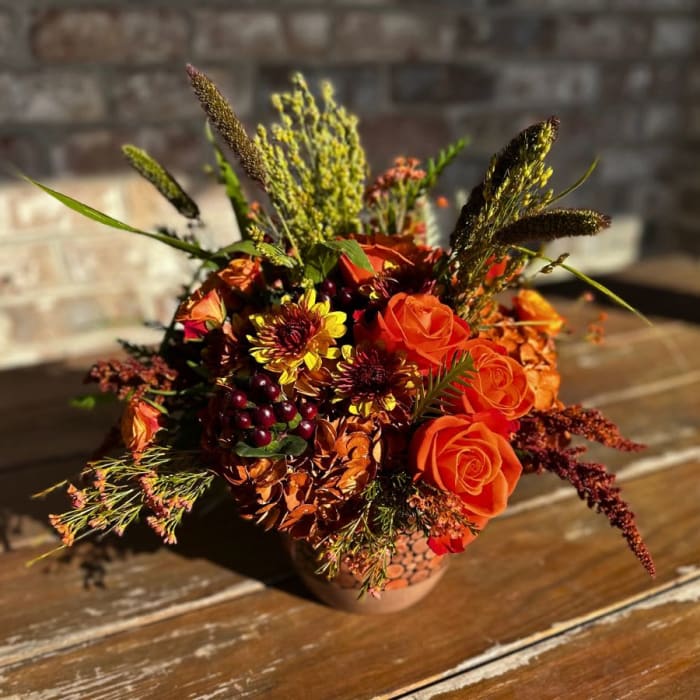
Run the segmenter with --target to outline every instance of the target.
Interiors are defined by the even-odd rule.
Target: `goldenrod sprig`
[[[336,104],[330,84],[324,83],[321,88],[322,104],[318,104],[302,76],[298,74],[293,77],[293,91],[272,96],[272,103],[280,120],[269,129],[260,126],[254,141],[268,176],[268,194],[280,221],[284,223],[284,233],[291,247],[296,249],[301,259],[316,244],[359,230],[366,165],[357,130],[357,119]]]

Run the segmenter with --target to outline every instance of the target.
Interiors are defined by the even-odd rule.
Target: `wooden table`
[[[700,296],[698,265],[679,260],[637,267],[617,281],[629,292],[651,286],[656,325],[650,329],[628,314],[611,311],[607,341],[600,348],[576,339],[561,344],[565,400],[597,405],[630,436],[649,445],[639,456],[594,449],[591,454],[614,468],[657,564],[658,576],[651,580],[604,518],[587,510],[568,485],[546,476],[524,478],[506,515],[493,522],[464,555],[455,559],[433,595],[413,610],[385,617],[352,616],[329,609],[309,599],[289,568],[275,539],[237,521],[228,503],[192,519],[177,548],[162,547],[150,533],[141,530],[122,540],[80,545],[68,555],[27,568],[25,562],[50,547],[50,534],[41,521],[48,509],[60,508],[60,501],[30,502],[26,495],[74,471],[96,443],[109,420],[108,412],[81,414],[67,407],[67,399],[80,390],[81,371],[72,366],[48,366],[0,374],[0,507],[4,552],[0,569],[0,697],[28,699],[71,698],[376,698],[699,698],[700,692],[700,328],[695,322]],[[575,323],[596,313],[564,303]]]

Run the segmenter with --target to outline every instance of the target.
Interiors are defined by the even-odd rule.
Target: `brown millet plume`
[[[250,138],[230,105],[220,92],[214,83],[202,72],[188,63],[186,69],[195,93],[210,121],[228,145],[238,157],[244,170],[250,178],[258,182],[264,189],[266,184],[267,176],[258,148]]]
[[[495,235],[495,240],[502,245],[515,245],[531,241],[551,241],[559,238],[589,235],[593,235],[610,226],[611,218],[594,210],[578,209],[560,209],[547,211],[539,214],[522,218],[499,230]]]

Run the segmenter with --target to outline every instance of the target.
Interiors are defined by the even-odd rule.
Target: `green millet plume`
[[[172,175],[146,152],[130,144],[125,144],[122,148],[122,152],[131,166],[157,189],[177,210],[181,214],[187,218],[194,219],[199,218],[199,210],[197,205]]]
[[[196,96],[212,124],[239,159],[243,168],[249,177],[265,188],[267,180],[267,174],[259,151],[256,145],[248,136],[242,124],[227,101],[214,84],[205,74],[188,64],[186,69]]]
[[[547,211],[536,215],[522,218],[499,230],[494,237],[495,242],[505,246],[521,244],[530,241],[538,241],[545,242],[565,237],[593,235],[610,226],[611,218],[594,210],[576,209],[560,209]]]

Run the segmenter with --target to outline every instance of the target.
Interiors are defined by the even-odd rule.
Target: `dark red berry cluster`
[[[318,299],[322,301],[329,301],[333,307],[337,307],[342,309],[351,307],[355,299],[355,294],[350,287],[340,286],[330,278],[326,278],[321,284],[319,290]]]
[[[263,447],[270,444],[276,432],[294,426],[290,431],[305,440],[311,439],[315,429],[315,419],[318,413],[317,405],[304,399],[293,402],[285,398],[279,385],[269,374],[258,372],[251,377],[247,392],[238,388],[231,390],[228,402],[233,409],[232,421],[235,428],[245,433],[246,438],[256,447]],[[278,424],[287,424],[284,427]]]

